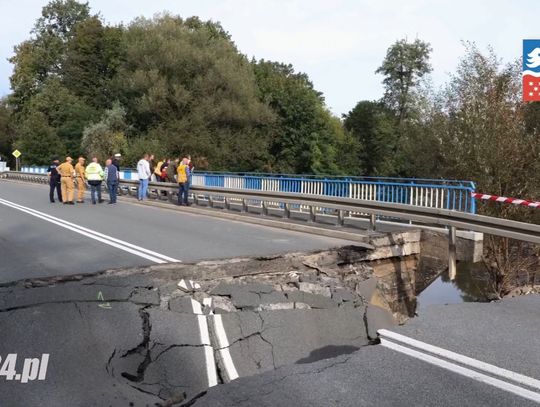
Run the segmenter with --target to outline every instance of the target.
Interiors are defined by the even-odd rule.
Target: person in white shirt
[[[141,201],[147,196],[147,192],[149,179],[151,175],[150,167],[148,159],[149,159],[149,154],[144,154],[142,158],[138,161],[137,166],[137,170],[139,181],[138,196],[138,200]]]

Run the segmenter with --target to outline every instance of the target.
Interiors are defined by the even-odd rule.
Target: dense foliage
[[[537,103],[521,103],[519,61],[504,66],[491,49],[484,53],[468,42],[457,70],[442,90],[432,90],[429,83],[431,45],[421,40],[399,40],[390,46],[377,72],[382,75],[385,92],[379,101],[361,101],[340,120],[326,109],[323,95],[316,90],[306,74],[296,72],[291,65],[264,60],[247,59],[236,47],[230,36],[219,23],[164,14],[151,19],[139,18],[126,25],[107,25],[101,16],[92,14],[88,4],[70,0],[52,0],[43,10],[29,38],[15,47],[11,80],[12,93],[0,103],[0,156],[5,157],[15,148],[20,148],[25,164],[46,164],[54,156],[86,154],[104,157],[121,151],[127,165],[132,165],[143,152],[149,151],[160,157],[192,154],[199,169],[265,172],[461,178],[476,181],[479,190],[490,193],[540,199],[540,109]],[[517,216],[520,209],[498,206],[505,216]]]
[[[315,90],[306,75],[295,72],[291,66],[265,61],[251,61],[239,52],[229,35],[218,23],[163,14],[150,19],[140,18],[125,26],[107,26],[99,15],[92,15],[88,4],[72,0],[54,0],[45,7],[32,32],[32,37],[17,46],[12,60],[14,70],[11,80],[12,92],[0,107],[0,127],[9,121],[11,139],[0,139],[0,150],[5,156],[13,146],[22,150],[24,163],[43,165],[54,156],[86,154],[104,157],[114,152],[122,152],[127,165],[133,164],[145,149],[159,156],[193,155],[198,167],[215,170],[309,172],[318,173],[344,173],[353,169],[354,161],[339,159],[338,155],[352,156],[350,145],[355,143],[344,132],[339,120],[330,114],[320,93]]]

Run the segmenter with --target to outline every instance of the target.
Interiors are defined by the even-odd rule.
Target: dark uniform
[[[54,197],[54,192],[56,188],[58,200],[62,203],[61,186],[61,177],[56,168],[60,164],[56,161],[51,164],[47,170],[49,177],[50,191],[49,195],[51,204],[55,202]]]

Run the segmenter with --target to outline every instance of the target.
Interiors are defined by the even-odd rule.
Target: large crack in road
[[[0,286],[0,325],[4,333],[0,354],[17,353],[30,357],[43,352],[49,352],[51,360],[47,381],[22,388],[8,381],[2,399],[25,405],[66,405],[157,406],[190,405],[212,385],[225,382],[233,378],[253,375],[293,364],[305,364],[349,354],[374,342],[376,329],[394,324],[393,298],[385,303],[381,302],[391,284],[380,277],[377,268],[387,269],[392,262],[381,260],[369,261],[370,251],[360,247],[350,246],[336,249],[306,253],[293,253],[279,256],[208,261],[192,264],[173,264],[109,271],[86,275],[19,281]],[[43,391],[48,386],[72,391],[56,391],[44,402]],[[405,275],[411,273],[406,260],[398,269]],[[219,336],[226,339],[226,346],[220,346]]]

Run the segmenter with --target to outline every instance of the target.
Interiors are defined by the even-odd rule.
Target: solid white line
[[[505,391],[512,393],[519,396],[536,402],[540,402],[540,394],[484,374],[474,370],[469,369],[433,356],[417,351],[390,341],[386,339],[381,338],[381,345],[385,347],[404,354],[434,365],[461,375],[478,381],[498,388]]]
[[[221,316],[221,314],[214,314],[212,318],[215,333],[218,344],[218,350],[220,353],[227,377],[230,381],[234,380],[239,377],[238,373],[236,369],[229,350],[229,343],[226,334]]]
[[[83,235],[111,246],[130,253],[154,262],[160,264],[166,263],[166,261],[156,257],[148,255],[139,251],[125,246],[121,244],[116,243],[97,236],[93,234],[74,227],[68,225],[59,221],[54,220],[42,215],[33,212],[29,210],[23,209],[13,205],[7,203],[0,199],[0,204],[1,204],[26,213],[30,215],[44,220],[62,227],[77,233]]]
[[[5,205],[13,207],[13,208],[31,212],[42,218],[46,218],[56,222],[59,222],[70,227],[89,233],[101,238],[136,250],[147,254],[153,257],[156,257],[166,261],[163,262],[179,262],[181,261],[156,252],[130,243],[98,232],[70,222],[53,216],[19,204],[0,198],[0,203],[4,203]]]
[[[487,372],[488,373],[494,375],[540,390],[540,380],[535,379],[497,366],[444,349],[394,332],[384,329],[377,331],[381,337],[385,337],[431,353],[470,367]]]
[[[198,322],[201,344],[204,345],[205,362],[207,370],[208,385],[211,387],[217,385],[218,381],[216,369],[216,365],[214,355],[214,350],[211,344],[207,319],[206,315],[202,315],[202,309],[201,305],[198,301],[191,299],[193,311],[196,316]]]

